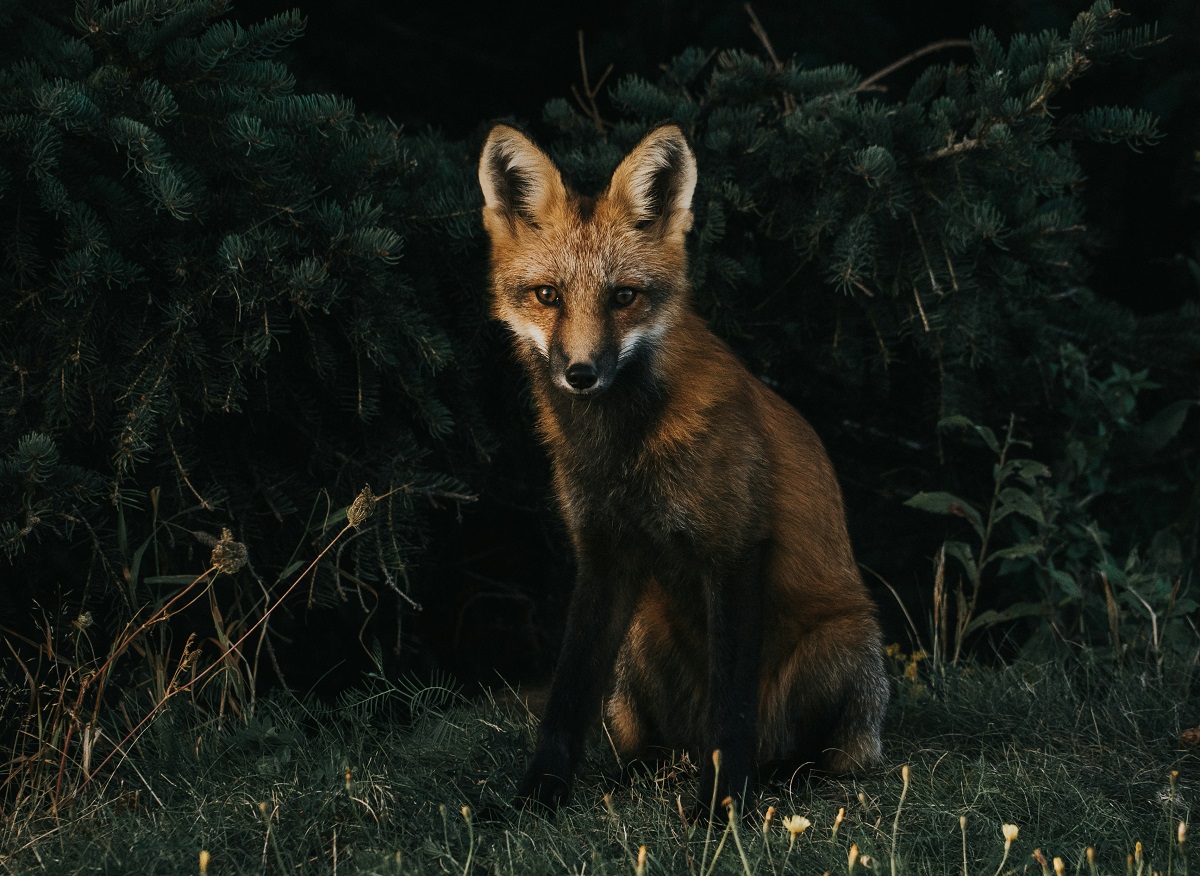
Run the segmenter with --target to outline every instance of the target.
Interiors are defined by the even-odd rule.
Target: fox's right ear
[[[560,173],[549,157],[521,132],[507,125],[499,124],[492,128],[483,147],[478,174],[479,182],[485,198],[484,217],[485,225],[491,234],[500,229],[500,224],[514,231],[518,221],[537,228],[541,220],[566,201],[567,193]]]

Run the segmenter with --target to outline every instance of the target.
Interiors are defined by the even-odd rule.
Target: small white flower
[[[784,827],[793,838],[802,835],[811,825],[811,821],[806,817],[799,815],[792,815],[783,817],[782,822]]]

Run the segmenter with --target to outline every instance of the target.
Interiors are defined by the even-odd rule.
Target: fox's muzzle
[[[615,352],[605,351],[587,358],[581,357],[570,360],[563,350],[552,350],[549,364],[553,382],[559,388],[570,393],[582,395],[593,395],[602,392],[611,386],[616,370],[617,360]]]

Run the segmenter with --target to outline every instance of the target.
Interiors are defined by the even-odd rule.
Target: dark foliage
[[[54,639],[83,615],[99,622],[103,642],[146,605],[160,605],[207,567],[210,539],[226,527],[248,548],[249,566],[213,599],[232,627],[259,617],[289,579],[345,521],[342,509],[368,482],[382,499],[381,512],[319,570],[307,592],[309,608],[353,603],[351,637],[367,613],[386,608],[383,635],[398,641],[398,610],[431,503],[464,501],[463,474],[484,455],[486,442],[466,390],[478,313],[473,182],[468,151],[425,133],[408,135],[382,120],[364,120],[345,97],[297,93],[292,74],[276,57],[304,28],[298,12],[246,28],[222,16],[226,3],[133,0],[122,3],[6,3],[0,10],[0,245],[4,257],[0,447],[0,538],[5,556],[4,616],[27,636],[43,624]]]

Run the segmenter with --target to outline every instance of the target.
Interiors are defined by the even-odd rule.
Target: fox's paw
[[[728,820],[730,805],[740,814],[744,800],[752,797],[756,787],[756,777],[753,759],[745,756],[725,756],[720,752],[714,752],[712,760],[702,768],[697,799],[691,811],[691,822],[706,823],[711,819],[714,823],[723,824]]]
[[[518,788],[514,802],[514,807],[528,809],[543,814],[553,814],[567,800],[570,790],[569,782],[558,776],[540,770],[533,765],[526,774]]]

